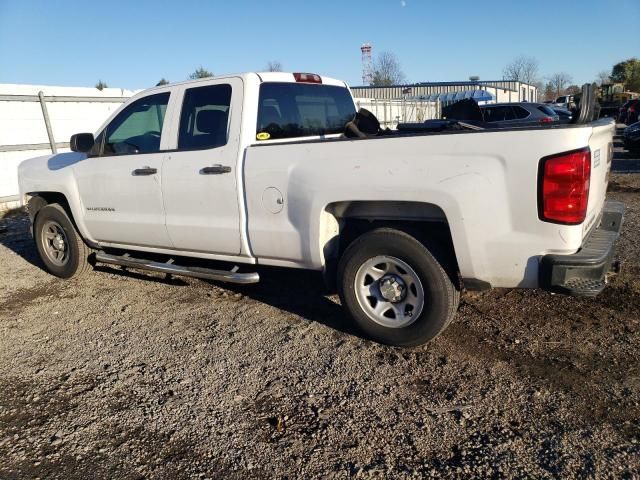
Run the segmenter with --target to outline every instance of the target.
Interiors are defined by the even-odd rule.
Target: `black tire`
[[[34,221],[34,238],[39,255],[48,272],[58,277],[66,279],[83,275],[91,271],[93,267],[89,261],[92,251],[84,242],[63,207],[58,204],[49,204],[39,210]],[[47,252],[45,244],[45,229],[53,224],[58,225],[64,234],[64,251],[66,255],[65,260],[56,263]]]
[[[443,255],[437,255],[442,261],[438,261],[429,249],[415,238],[407,233],[389,228],[380,228],[364,234],[352,242],[342,256],[338,266],[338,288],[342,302],[360,329],[370,338],[380,343],[397,346],[414,346],[422,344],[434,338],[444,330],[455,316],[459,303],[460,291],[444,267],[452,262]],[[411,267],[420,280],[424,293],[424,301],[422,310],[416,319],[406,326],[395,328],[383,325],[373,320],[360,304],[356,294],[356,276],[361,266],[377,256],[385,256],[399,259]]]

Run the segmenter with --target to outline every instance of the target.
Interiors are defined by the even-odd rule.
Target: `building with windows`
[[[509,80],[483,81],[442,82],[424,82],[412,84],[387,86],[363,86],[351,87],[352,95],[357,98],[383,100],[412,99],[437,100],[445,104],[465,98],[482,98],[484,103],[527,102],[534,102],[539,100],[539,93],[537,87],[523,82]]]

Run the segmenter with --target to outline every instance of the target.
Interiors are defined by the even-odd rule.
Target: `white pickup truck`
[[[455,316],[461,288],[480,289],[495,287],[541,288],[574,295],[595,295],[604,288],[622,221],[623,205],[604,201],[612,156],[613,123],[606,119],[591,123],[503,129],[466,128],[464,123],[441,131],[404,130],[352,137],[343,133],[359,116],[346,83],[316,74],[246,73],[161,86],[139,93],[128,101],[94,134],[73,135],[70,152],[26,160],[19,167],[20,194],[31,216],[36,247],[47,270],[65,279],[87,272],[97,262],[236,283],[258,282],[257,264],[321,271],[359,327],[374,340],[395,345],[417,345],[437,336]],[[242,265],[227,269],[210,268],[217,261]]]

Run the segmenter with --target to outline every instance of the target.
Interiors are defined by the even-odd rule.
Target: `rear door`
[[[90,156],[73,167],[84,211],[84,221],[91,236],[98,241],[108,243],[157,247],[169,247],[170,242],[164,222],[164,213],[161,188],[161,172],[164,154],[162,150],[167,137],[167,126],[164,121],[171,93],[167,90],[140,98],[123,109],[98,135],[94,149]]]
[[[243,82],[239,77],[211,81],[199,86],[185,85],[180,91],[181,102],[173,122],[172,151],[168,152],[163,167],[162,185],[167,229],[175,249],[226,255],[239,255],[241,248],[238,191],[238,175],[242,173],[236,170],[239,148]]]

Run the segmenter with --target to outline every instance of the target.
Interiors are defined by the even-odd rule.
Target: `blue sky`
[[[110,86],[134,89],[152,86],[163,76],[171,81],[183,80],[200,65],[216,73],[263,70],[269,60],[279,60],[287,71],[310,71],[343,79],[354,85],[361,84],[360,44],[370,42],[375,52],[394,51],[409,82],[463,80],[474,74],[486,80],[500,78],[504,64],[521,54],[537,57],[542,76],[563,70],[573,76],[575,84],[593,80],[599,71],[608,70],[618,61],[640,54],[640,0],[530,1],[425,0],[217,1],[68,1],[0,0],[0,83],[25,83],[54,85],[93,86],[101,78]]]

